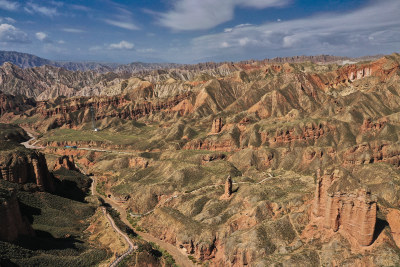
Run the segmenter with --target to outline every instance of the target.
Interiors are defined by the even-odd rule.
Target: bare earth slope
[[[135,227],[177,247],[186,256],[195,262],[217,266],[293,266],[393,266],[400,262],[399,235],[400,167],[400,54],[394,54],[370,61],[362,61],[355,64],[275,63],[256,61],[210,65],[205,68],[192,67],[142,72],[122,77],[96,75],[77,84],[69,96],[44,100],[51,87],[40,89],[33,104],[4,105],[0,121],[17,123],[41,133],[37,145],[45,147],[43,153],[73,156],[76,161],[96,176],[98,193],[113,201],[129,215],[127,219]],[[49,67],[35,71],[44,77],[52,73]],[[68,77],[84,78],[89,73],[71,72]],[[2,99],[7,103],[13,100],[9,91],[4,91]],[[3,80],[13,80],[14,75],[5,74]],[[27,99],[21,96],[17,103],[27,103]],[[92,122],[99,131],[93,131]],[[73,150],[64,146],[77,146]]]

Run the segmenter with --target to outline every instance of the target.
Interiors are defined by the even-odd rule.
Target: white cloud
[[[137,30],[139,29],[136,25],[131,22],[121,21],[117,20],[105,19],[104,21],[108,24],[125,29],[132,30]]]
[[[63,28],[62,31],[70,33],[84,33],[85,31],[81,29],[73,28]]]
[[[42,32],[37,32],[35,35],[37,39],[43,42],[49,43],[53,42],[51,40],[46,33]]]
[[[249,26],[250,26],[254,25],[249,23],[243,23],[245,24],[240,24],[235,26],[235,28],[241,28]]]
[[[208,0],[177,0],[173,5],[173,9],[165,13],[157,14],[155,15],[160,16],[159,20],[160,24],[171,29],[180,31],[183,30],[203,30],[212,28],[220,24],[231,20],[234,16],[234,11],[236,7],[244,7],[261,9],[286,5],[290,0]]]
[[[42,32],[38,32],[34,35],[36,35],[36,38],[42,41],[47,38],[47,34],[46,34]]]
[[[64,40],[60,40],[56,43],[61,44],[65,44],[65,41]]]
[[[242,46],[246,46],[250,41],[251,40],[247,37],[246,37],[239,39],[239,45]]]
[[[226,48],[230,47],[229,43],[225,42],[222,42],[221,45],[222,48]]]
[[[55,7],[51,7],[41,6],[36,4],[32,2],[28,2],[24,8],[25,11],[31,14],[37,13],[43,15],[47,16],[52,17],[58,14],[57,8]]]
[[[2,9],[10,11],[14,11],[18,9],[19,7],[19,3],[15,1],[1,0],[0,1],[0,9]]]
[[[0,17],[0,23],[4,21],[8,23],[16,23],[16,20],[12,19],[14,18],[6,17],[4,18]]]
[[[0,42],[11,43],[29,43],[30,41],[27,34],[12,25],[8,24],[0,24]]]
[[[400,0],[385,0],[383,1],[372,1],[362,8],[348,13],[327,13],[293,20],[277,21],[259,25],[244,25],[227,29],[220,33],[200,36],[192,40],[191,47],[187,49],[187,54],[181,53],[186,56],[191,55],[195,60],[207,57],[216,57],[223,56],[227,58],[278,56],[308,54],[330,54],[354,56],[369,54],[390,53],[398,50],[400,46]]]
[[[130,43],[126,41],[122,41],[119,43],[111,44],[109,45],[109,49],[118,50],[132,50],[134,48],[134,44],[132,43]]]
[[[110,1],[111,2],[111,6],[113,10],[112,15],[106,19],[102,20],[106,23],[110,25],[129,30],[138,30],[139,28],[133,20],[133,16],[132,12],[130,12],[126,6],[115,3]]]

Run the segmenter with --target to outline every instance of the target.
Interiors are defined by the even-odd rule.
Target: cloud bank
[[[234,9],[237,7],[245,7],[259,9],[264,9],[270,7],[277,7],[285,5],[290,1],[286,0],[200,0],[179,0],[174,3],[172,10],[165,13],[157,14],[156,15],[160,16],[159,21],[160,24],[171,29],[180,31],[189,30],[203,30],[212,28],[222,23],[232,20],[234,16]]]
[[[12,25],[8,24],[0,24],[0,42],[9,43],[29,43],[30,41],[27,34]]]
[[[322,14],[305,18],[286,21],[277,21],[259,25],[239,25],[233,28],[226,29],[220,33],[202,36],[192,39],[190,52],[198,58],[203,58],[207,56],[221,55],[227,57],[231,57],[235,55],[244,55],[256,57],[266,57],[272,55],[319,54],[323,53],[356,55],[379,51],[383,53],[398,51],[400,40],[400,1],[395,0],[372,1],[365,7],[352,12],[339,14],[334,13]]]

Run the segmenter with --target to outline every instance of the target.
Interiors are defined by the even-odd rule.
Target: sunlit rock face
[[[365,189],[357,187],[351,177],[336,169],[333,173],[325,173],[321,175],[319,172],[314,201],[313,212],[314,216],[323,218],[323,227],[337,231],[341,228],[355,238],[361,246],[369,246],[372,242],[375,229],[377,208],[377,202],[376,197],[372,196],[370,192]]]

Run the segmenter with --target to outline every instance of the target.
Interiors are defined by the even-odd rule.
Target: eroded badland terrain
[[[342,65],[335,62],[321,62],[323,58],[307,58],[298,63],[259,61],[218,64],[203,64],[133,72],[100,73],[93,71],[72,71],[50,66],[22,69],[9,63],[0,66],[0,137],[1,141],[0,156],[0,237],[1,265],[34,266],[38,264],[76,266],[107,265],[128,249],[128,243],[112,229],[100,206],[106,206],[122,230],[129,233],[135,244],[134,251],[120,263],[129,266],[173,266],[172,255],[178,265],[239,266],[397,266],[400,262],[400,54],[393,54],[377,59]],[[36,137],[27,148],[19,144],[30,139],[28,133]],[[158,239],[171,245],[174,249],[159,248]],[[154,237],[156,245],[147,241]]]

